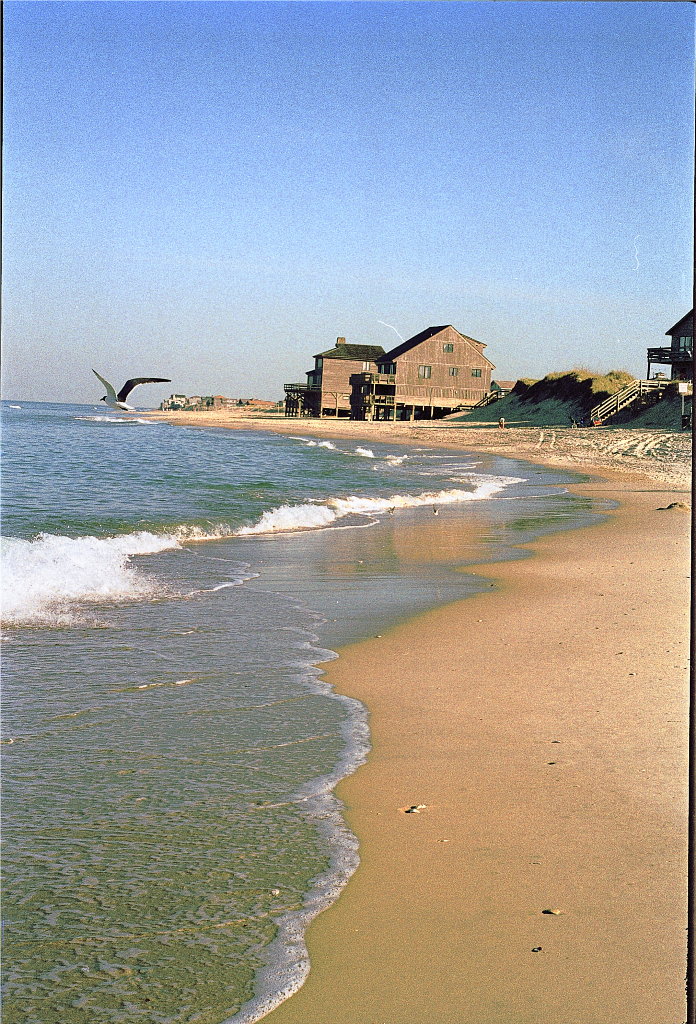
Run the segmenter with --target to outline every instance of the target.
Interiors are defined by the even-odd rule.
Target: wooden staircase
[[[501,389],[494,391],[488,392],[483,398],[468,410],[469,411],[487,406],[507,396],[511,393],[511,389]]]
[[[673,382],[669,380],[635,380],[628,385],[593,408],[590,414],[591,422],[595,425],[599,425],[615,415],[623,409],[637,401],[641,401],[650,396],[657,396],[660,392],[664,392],[668,387],[673,386]]]

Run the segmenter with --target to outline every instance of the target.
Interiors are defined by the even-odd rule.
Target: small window
[[[451,343],[447,343],[443,344],[443,352],[448,353],[452,353],[454,350],[454,345]]]
[[[418,369],[418,374],[419,378],[426,379],[431,378],[431,366],[427,365],[420,365]]]
[[[392,375],[396,374],[396,365],[393,361],[392,363],[386,363],[379,365],[379,373],[387,375]]]
[[[317,370],[321,370],[323,366],[323,360],[321,357],[317,357],[315,363],[315,369]]]
[[[475,377],[481,377],[482,375],[482,370],[479,368],[476,368],[472,369],[472,376]]]
[[[458,376],[459,372],[459,368],[457,367],[450,367],[449,370],[449,375],[454,377]]]
[[[362,368],[363,372],[369,372],[370,368],[370,362],[368,361],[363,361]]]

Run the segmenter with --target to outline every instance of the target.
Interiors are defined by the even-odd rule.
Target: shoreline
[[[155,411],[137,414],[155,421],[193,427],[268,432],[288,436],[305,436],[399,444],[427,444],[432,446],[483,452],[588,474],[609,473],[632,479],[648,476],[655,481],[691,489],[691,433],[666,430],[623,427],[579,428],[561,427],[507,427],[502,430],[491,424],[474,423],[465,425],[441,420],[408,422],[372,422],[307,418],[247,418],[226,413],[172,413]]]
[[[581,1024],[682,1022],[684,1016],[688,707],[688,517],[682,509],[656,510],[685,496],[675,488],[627,488],[624,482],[593,480],[573,488],[621,502],[602,523],[544,536],[524,546],[534,557],[466,568],[495,582],[497,588],[424,613],[378,637],[345,647],[324,671],[336,692],[359,699],[369,709],[372,749],[366,765],[340,783],[336,792],[345,805],[347,824],[359,839],[361,864],[336,902],[312,922],[306,936],[312,966],[306,984],[265,1018],[281,1024],[374,1024],[414,1024],[429,1019],[456,1024]],[[668,544],[653,578],[645,576],[641,555],[657,529]],[[644,628],[655,607],[663,611],[650,636]],[[557,588],[560,573],[573,580],[573,590]],[[402,813],[410,804],[425,804],[417,816]]]
[[[654,435],[678,438],[677,455],[691,439],[661,431],[641,432],[642,452],[631,458],[595,449],[585,458],[558,441],[624,441],[629,431],[547,431],[518,429],[500,431],[318,421],[226,421],[190,415],[185,424],[477,450],[588,473],[590,480],[571,489],[619,502],[602,523],[549,535],[523,545],[534,557],[465,568],[494,582],[496,589],[421,614],[378,637],[342,648],[324,672],[336,692],[359,699],[369,709],[372,749],[367,764],[337,785],[348,825],[359,841],[361,865],[337,901],[311,923],[306,937],[312,966],[304,986],[266,1016],[276,1024],[415,1024],[430,1019],[447,1024],[679,1024],[685,1019],[688,688],[688,514],[667,504],[688,502],[689,467],[684,458],[656,458]],[[416,816],[402,813],[411,804],[426,804]]]

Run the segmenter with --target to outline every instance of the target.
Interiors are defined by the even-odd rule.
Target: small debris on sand
[[[534,947],[532,948],[532,952],[537,952],[542,951],[542,947],[538,946],[539,947]]]
[[[656,510],[660,511],[665,510],[681,510],[688,511],[690,510],[688,504],[681,502],[673,502],[667,506],[659,507]]]
[[[559,909],[546,909],[542,911],[542,914],[547,915],[552,915],[557,916],[562,914],[562,911]]]
[[[426,809],[427,805],[420,804],[418,805],[412,805],[407,808],[402,808],[403,813],[407,813],[411,814],[418,813],[423,809]]]

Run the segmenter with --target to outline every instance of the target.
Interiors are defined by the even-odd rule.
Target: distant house
[[[694,311],[693,309],[665,333],[671,338],[670,347],[648,348],[647,353],[648,364],[647,375],[650,380],[652,364],[665,365],[671,365],[671,380],[693,380],[693,329]]]
[[[219,395],[211,396],[203,396],[197,395],[189,396],[174,394],[160,404],[160,409],[164,411],[174,411],[178,410],[189,411],[204,411],[224,409],[243,403],[239,400]]]
[[[267,411],[276,408],[279,403],[272,401],[252,398],[244,401],[244,405],[252,410],[263,411]]]
[[[338,337],[333,348],[315,355],[315,367],[307,373],[307,384],[285,384],[285,416],[348,417],[351,413],[351,377],[360,372],[372,372],[377,370],[377,360],[384,356],[384,349],[380,346],[347,344],[345,337]]]
[[[459,332],[451,325],[429,327],[378,358],[376,371],[362,371],[351,378],[351,414],[353,419],[374,420],[439,418],[459,409],[473,407],[487,395],[491,386],[491,375],[494,365],[483,353],[484,344]]]
[[[164,400],[159,407],[161,411],[174,411],[183,409],[187,402],[188,401],[187,396],[180,394],[172,394],[169,398]]]

